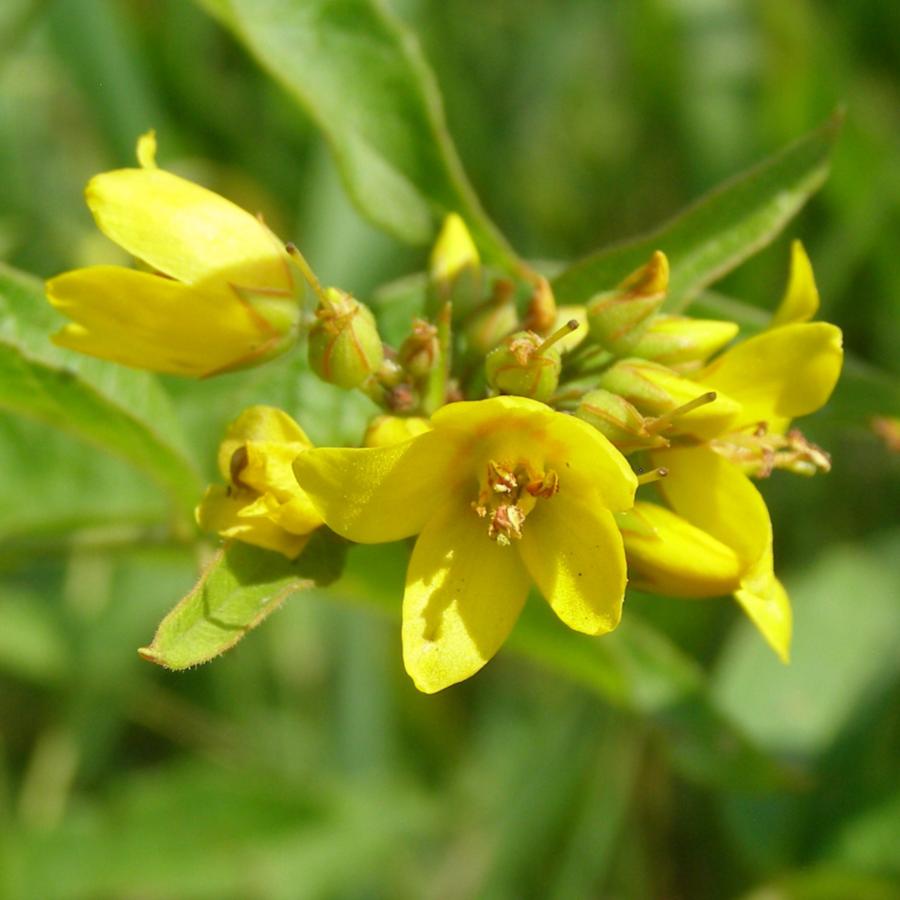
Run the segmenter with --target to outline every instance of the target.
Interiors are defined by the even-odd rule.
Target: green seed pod
[[[558,385],[561,368],[561,361],[558,342],[580,326],[574,318],[568,322],[546,339],[531,331],[520,331],[510,336],[489,353],[485,361],[485,369],[488,382],[492,387],[502,393],[528,397],[545,402],[553,395]]]
[[[488,382],[493,388],[502,393],[528,397],[542,401],[548,400],[556,390],[561,368],[560,353],[552,346],[541,351],[543,340],[533,332],[516,332],[487,355],[485,362],[485,369]]]
[[[327,288],[316,311],[316,321],[309,333],[309,363],[314,372],[325,381],[347,389],[358,387],[371,375],[381,367],[384,357],[383,348],[374,317],[369,309],[348,294],[335,288]]]
[[[647,421],[629,401],[618,395],[602,389],[597,389],[584,395],[575,411],[575,415],[593,426],[612,442],[620,451],[624,452],[656,446],[664,446],[668,441],[647,431]]]
[[[700,319],[671,315],[656,315],[650,320],[646,329],[633,349],[633,356],[653,361],[672,367],[676,367],[683,371],[699,367],[705,360],[735,337],[740,328],[735,322]]]
[[[413,323],[411,334],[405,339],[398,352],[397,357],[399,363],[413,378],[420,379],[425,378],[433,368],[440,353],[437,327],[423,319],[416,319]]]

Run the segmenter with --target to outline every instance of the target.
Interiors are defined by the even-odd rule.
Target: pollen
[[[539,499],[551,499],[559,491],[559,480],[555,470],[538,471],[528,463],[518,463],[512,466],[492,460],[488,462],[480,487],[478,498],[470,504],[478,516],[488,521],[488,536],[502,546],[508,546],[515,540],[521,539],[525,520]]]

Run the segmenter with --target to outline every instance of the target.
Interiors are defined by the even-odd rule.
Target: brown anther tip
[[[290,254],[296,252],[298,248],[294,242],[290,241],[285,244],[285,248],[286,252]]]
[[[567,321],[566,326],[570,331],[573,331],[580,327],[579,321],[573,318]]]
[[[669,471],[666,467],[661,467],[656,470],[657,474],[660,478],[664,478],[668,476]]]
[[[717,391],[710,391],[703,395],[703,399],[707,402],[714,402],[717,398]]]

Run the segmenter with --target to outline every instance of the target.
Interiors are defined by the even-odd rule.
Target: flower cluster
[[[152,134],[139,142],[139,167],[99,175],[87,186],[88,203],[101,229],[140,261],[139,269],[101,266],[70,272],[48,282],[49,301],[72,320],[54,339],[64,347],[153,371],[200,377],[259,364],[277,355],[305,349],[311,370],[328,383],[365,393],[378,408],[358,448],[316,447],[284,411],[260,405],[244,411],[229,428],[218,455],[224,485],[211,487],[197,508],[197,521],[206,530],[296,558],[314,530],[325,526],[353,543],[382,543],[415,537],[403,596],[402,657],[418,688],[434,692],[472,675],[496,653],[513,626],[533,584],[565,625],[591,636],[610,632],[620,621],[626,584],[663,596],[699,598],[732,594],[782,660],[788,657],[791,634],[790,600],[774,573],[772,527],[766,505],[753,482],[780,468],[806,476],[829,468],[829,457],[790,423],[825,404],[842,369],[841,333],[835,326],[810,321],[819,306],[812,270],[800,243],[794,243],[788,289],[767,330],[739,341],[737,324],[665,313],[670,266],[660,251],[633,274],[578,306],[557,309],[547,280],[532,272],[512,274],[484,265],[461,217],[449,214],[431,255],[419,316],[395,348],[384,343],[371,309],[339,288],[322,286],[296,247],[280,243],[260,220],[201,187],[157,168]],[[307,292],[316,305],[306,313]]]

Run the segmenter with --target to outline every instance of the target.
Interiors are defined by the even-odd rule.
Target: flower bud
[[[645,419],[632,404],[622,397],[602,389],[597,389],[586,394],[581,400],[575,412],[576,416],[592,425],[613,443],[620,451],[625,452],[644,447],[663,446],[668,443],[664,438],[647,430]]]
[[[324,292],[316,312],[316,321],[309,332],[309,363],[317,375],[325,381],[347,389],[357,387],[381,367],[384,357],[383,348],[374,317],[369,309],[348,294],[335,288],[328,288]]]
[[[641,359],[626,359],[618,362],[600,376],[597,386],[629,400],[644,416],[659,416],[659,422],[646,422],[647,428],[652,433],[662,432],[661,424],[673,428],[676,433],[682,433],[705,439],[717,436],[736,418],[741,408],[740,404],[720,392],[713,392],[701,384],[683,377],[664,366]]]
[[[517,332],[506,339],[503,343],[488,354],[485,363],[486,378],[492,387],[502,393],[528,397],[544,402],[550,398],[557,388],[561,367],[560,353],[555,344],[578,327],[578,322],[572,319],[546,340],[531,331]]]
[[[480,357],[485,355],[502,340],[516,330],[519,325],[519,319],[515,303],[511,293],[505,290],[498,290],[493,298],[471,314],[461,329],[467,340],[470,355]]]
[[[219,449],[218,465],[226,485],[210,485],[195,512],[197,522],[204,529],[218,532],[221,536],[279,552],[294,559],[305,547],[310,533],[322,524],[322,519],[296,480],[292,468],[293,461],[313,445],[296,422],[281,410],[266,406],[254,406],[244,411],[228,428]]]
[[[523,320],[523,324],[526,329],[543,334],[552,329],[557,317],[557,305],[549,282],[544,276],[536,275],[534,279],[534,286]]]
[[[388,415],[379,415],[374,418],[367,427],[363,441],[363,445],[368,448],[385,447],[403,442],[432,429],[428,419],[421,417],[403,417]]]
[[[647,264],[630,275],[614,290],[597,295],[587,305],[590,337],[616,356],[623,356],[631,353],[643,334],[650,318],[658,311],[664,300],[668,284],[669,270],[667,257],[657,250]]]
[[[423,379],[431,371],[440,352],[437,328],[427,320],[417,319],[413,321],[412,332],[406,339],[399,349],[397,358],[400,365],[412,376],[417,379]]]
[[[429,265],[429,299],[426,311],[433,317],[446,302],[452,303],[454,320],[459,320],[473,310],[482,299],[482,271],[478,251],[462,218],[455,213],[450,213],[445,219],[431,254]]]
[[[634,356],[683,370],[698,367],[735,337],[740,327],[734,322],[715,320],[696,319],[688,317],[671,315],[655,315],[649,322],[646,329],[632,350]]]

